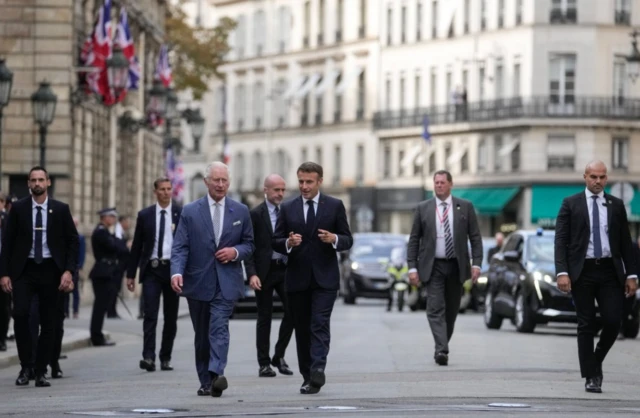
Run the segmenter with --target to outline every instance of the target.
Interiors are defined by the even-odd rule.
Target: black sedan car
[[[487,279],[487,291],[485,301],[484,323],[488,329],[500,329],[504,318],[509,318],[519,332],[532,333],[537,325],[552,322],[577,322],[575,310],[571,296],[557,289],[554,260],[554,231],[539,231],[516,231],[509,236],[502,250],[491,259]],[[623,332],[626,337],[635,338],[640,324],[638,320],[638,302],[631,300],[632,308],[623,325]]]
[[[387,265],[391,252],[394,248],[406,246],[408,239],[408,235],[385,233],[357,233],[353,235],[354,241],[351,250],[341,254],[341,294],[346,304],[354,304],[357,297],[385,299],[388,297],[388,290],[392,280],[387,272]]]

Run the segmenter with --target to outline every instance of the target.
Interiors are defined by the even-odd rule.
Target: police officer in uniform
[[[120,270],[118,264],[118,259],[129,252],[125,242],[117,239],[110,229],[116,224],[118,215],[115,208],[106,208],[98,212],[100,216],[100,222],[92,233],[91,239],[95,262],[89,276],[92,281],[94,293],[94,301],[90,329],[92,345],[97,346],[108,346],[115,345],[115,342],[107,341],[102,332],[102,328],[109,304],[110,288],[113,278]]]

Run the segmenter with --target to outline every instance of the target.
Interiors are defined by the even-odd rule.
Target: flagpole
[[[109,108],[110,127],[109,170],[109,186],[108,197],[109,207],[116,207],[116,177],[117,137],[117,108],[120,106],[117,103]]]
[[[137,156],[136,179],[137,191],[135,205],[136,210],[141,210],[143,206],[143,194],[142,192],[145,188],[143,174],[143,168],[144,160],[143,156],[144,152],[144,129],[139,129],[137,136]],[[145,76],[146,72],[145,67],[145,60],[144,58],[140,60],[140,77],[138,87],[138,107],[140,114],[144,114],[144,98]],[[139,50],[140,56],[145,57],[146,32],[142,31],[139,38]]]

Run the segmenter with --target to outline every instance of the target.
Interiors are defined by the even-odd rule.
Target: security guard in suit
[[[113,346],[115,342],[107,341],[102,333],[102,329],[110,298],[110,285],[116,273],[120,270],[118,266],[119,259],[129,252],[125,242],[116,238],[111,230],[117,221],[118,215],[115,208],[106,208],[98,212],[100,216],[100,222],[92,233],[91,239],[95,263],[88,277],[92,280],[94,295],[94,301],[90,329],[92,345],[97,346]]]

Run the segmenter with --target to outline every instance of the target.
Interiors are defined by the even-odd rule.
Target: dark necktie
[[[280,211],[279,206],[275,206],[274,213],[275,213],[276,223],[277,225],[278,216],[279,218],[279,213]],[[275,225],[274,227],[274,232],[275,230]]]
[[[309,200],[307,201],[308,209],[307,213],[306,222],[307,231],[311,236],[313,233],[313,227],[315,223],[315,213],[314,204],[313,200]]]
[[[42,207],[40,206],[36,206],[37,212],[36,216],[35,231],[34,254],[34,261],[38,264],[42,263],[43,259],[43,248],[42,244],[43,238],[43,230]]]
[[[160,225],[159,229],[158,246],[158,259],[162,259],[163,255],[164,233],[165,235],[165,218],[166,210],[162,209],[160,213]]]
[[[274,259],[280,259],[286,264],[288,260],[288,257],[285,255],[275,252],[274,253]],[[275,206],[274,212],[276,217],[276,225],[277,223],[280,211],[279,206]]]
[[[594,250],[594,258],[602,258],[602,247],[601,242],[600,229],[599,208],[597,204],[597,195],[591,196],[593,200],[592,221],[593,240]]]
[[[447,208],[448,204],[445,202],[441,203],[443,216],[443,225],[445,237],[445,244],[446,258],[451,259],[455,257],[453,238],[451,232],[449,220],[449,213],[447,212]]]

